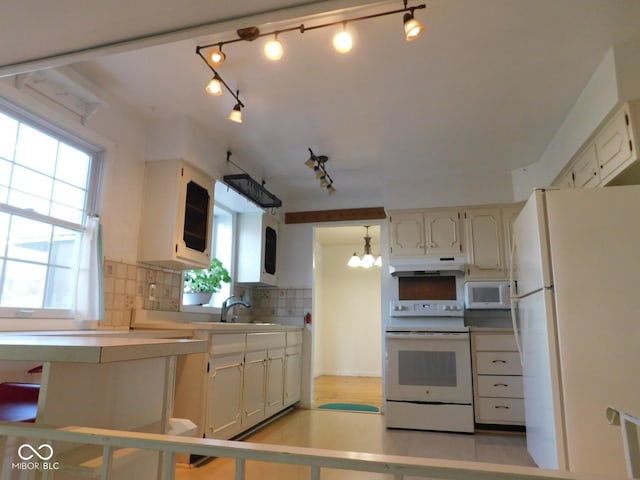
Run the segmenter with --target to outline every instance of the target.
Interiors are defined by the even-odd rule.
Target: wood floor
[[[324,404],[331,403],[355,403],[375,406],[381,408],[383,400],[382,389],[382,377],[335,376],[323,375],[318,377],[314,381],[314,401],[313,406],[316,408]]]
[[[487,433],[464,434],[386,429],[384,414],[377,414],[316,409],[297,409],[260,430],[245,441],[251,442],[339,450],[482,462],[530,466],[535,466],[526,450],[525,437],[519,434]],[[382,389],[380,380],[367,377],[318,377],[314,383],[314,404],[318,406],[324,403],[361,403],[378,406],[382,406]],[[300,480],[309,478],[309,469],[305,467],[254,462],[246,462],[246,480]],[[220,458],[195,468],[179,466],[176,471],[176,480],[234,480],[234,461]],[[391,480],[391,476],[335,470],[323,470],[322,480]]]

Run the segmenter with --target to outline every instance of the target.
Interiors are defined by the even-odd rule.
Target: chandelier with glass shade
[[[381,255],[373,255],[371,248],[371,238],[368,232],[369,226],[365,226],[366,230],[366,233],[364,237],[365,244],[364,245],[364,252],[360,257],[355,251],[347,263],[348,266],[354,268],[359,267],[366,268],[370,268],[374,266],[380,267],[382,264]]]

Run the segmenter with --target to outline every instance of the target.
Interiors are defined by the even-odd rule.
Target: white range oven
[[[398,275],[398,299],[390,302],[390,319],[385,329],[385,416],[387,428],[398,428],[472,433],[474,429],[473,399],[469,329],[464,325],[463,310],[463,275],[461,271],[440,271],[431,273],[422,272],[418,275]]]

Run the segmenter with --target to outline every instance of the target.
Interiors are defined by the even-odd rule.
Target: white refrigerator
[[[624,478],[626,474],[622,437],[619,427],[610,426],[604,414],[610,404],[638,417],[640,413],[640,185],[591,189],[536,190],[525,205],[514,226],[512,289],[512,313],[523,366],[527,447],[538,467],[597,473]]]

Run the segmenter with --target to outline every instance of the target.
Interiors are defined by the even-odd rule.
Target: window
[[[63,317],[72,315],[74,309],[80,246],[87,214],[93,210],[95,189],[92,180],[96,177],[98,153],[71,136],[25,115],[9,110],[0,110],[0,316],[26,315]]]
[[[214,207],[213,230],[213,257],[221,261],[229,273],[232,272],[233,250],[233,230],[234,220],[233,213],[219,205],[217,203]],[[231,287],[230,283],[222,283],[220,290],[212,295],[210,305],[214,307],[221,307],[224,300],[231,295]]]

